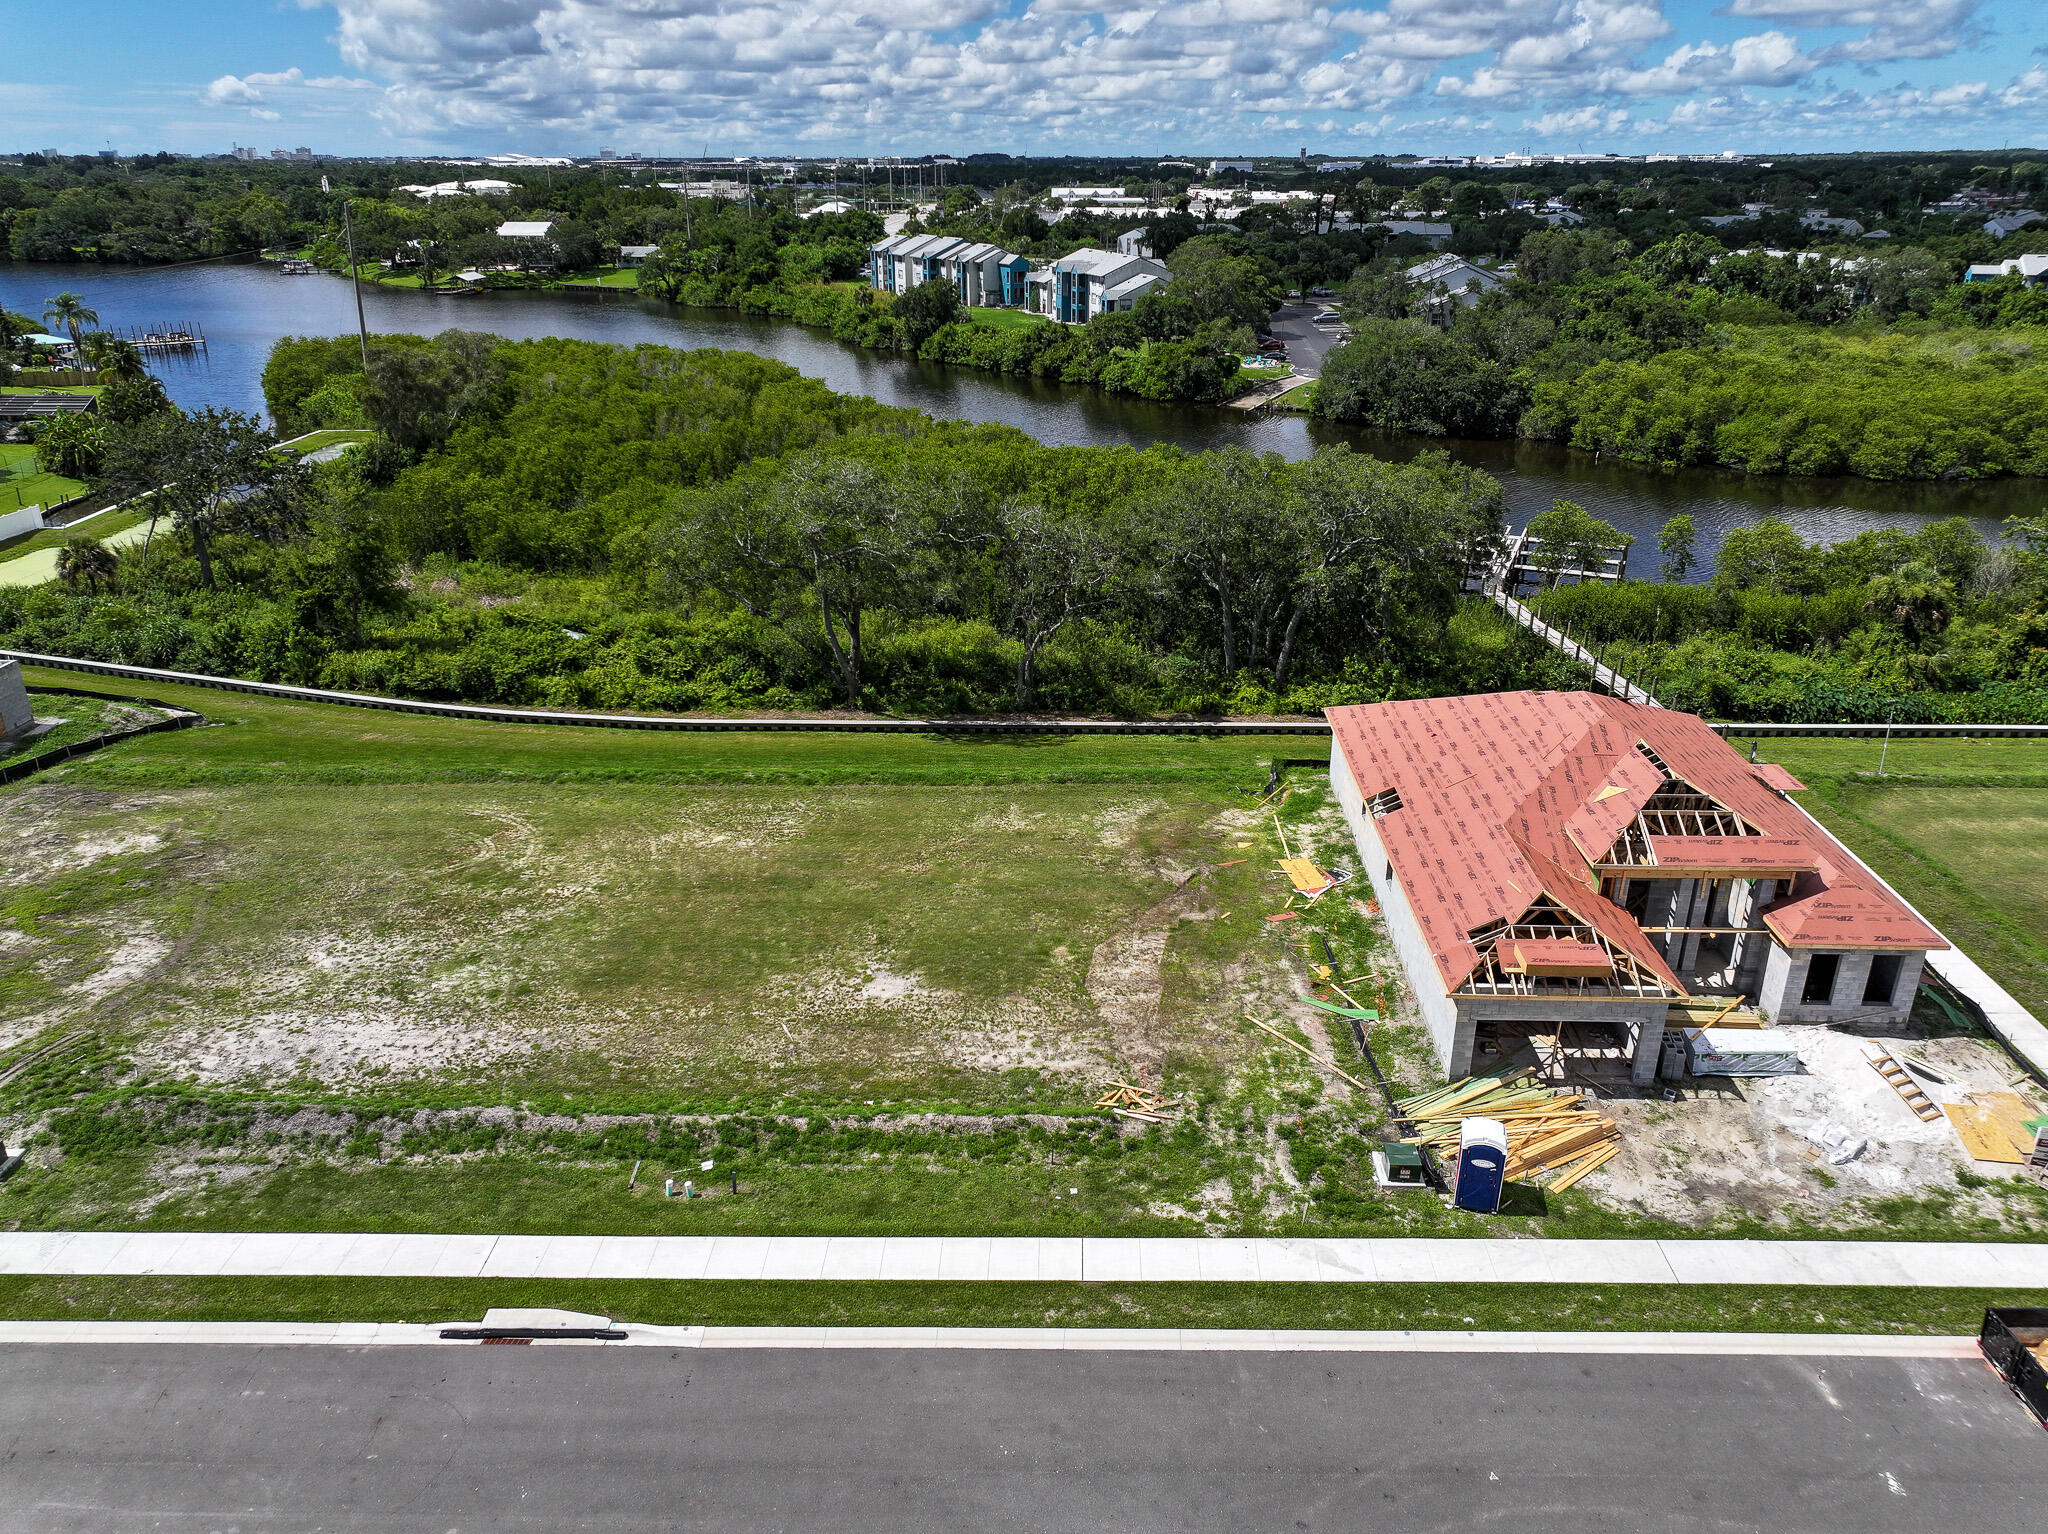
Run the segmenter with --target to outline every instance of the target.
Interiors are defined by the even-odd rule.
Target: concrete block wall
[[[1757,1006],[1773,1023],[1818,1024],[1855,1020],[1874,1027],[1902,1024],[1911,1009],[1926,956],[1918,951],[1900,954],[1902,962],[1889,1007],[1878,1007],[1861,1001],[1876,953],[1858,950],[1789,950],[1773,941],[1766,961]],[[1806,1003],[1801,1000],[1812,957],[1827,952],[1839,952],[1839,964],[1831,1000],[1827,1003]]]
[[[1353,835],[1362,866],[1374,890],[1385,925],[1443,1068],[1453,1077],[1467,1074],[1474,1047],[1473,1022],[1460,1016],[1459,1007],[1448,994],[1412,908],[1398,881],[1387,876],[1388,860],[1360,790],[1333,739],[1330,775],[1332,786]]]
[[[1574,1022],[1602,1022],[1616,1026],[1631,1043],[1631,1081],[1645,1086],[1655,1079],[1668,1007],[1663,999],[1624,998],[1608,1001],[1576,1001],[1563,1003],[1537,998],[1491,997],[1459,997],[1455,999],[1464,1035],[1471,1041],[1467,1047],[1471,1070],[1480,1063],[1471,1057],[1476,1047],[1478,1027],[1483,1022],[1553,1023],[1565,1017]]]

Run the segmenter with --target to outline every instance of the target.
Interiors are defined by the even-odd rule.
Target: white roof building
[[[2042,220],[2043,214],[2032,210],[2018,210],[1998,214],[1985,222],[1984,231],[1995,239],[2002,239],[2007,236]]]
[[[1403,274],[1408,283],[1439,301],[1449,299],[1468,307],[1475,305],[1484,293],[1502,286],[1504,278],[1455,255],[1441,254],[1406,269]]]
[[[525,221],[514,220],[501,223],[496,232],[500,238],[529,239],[547,239],[554,225],[552,221]]]
[[[1965,270],[1963,282],[1989,281],[2008,275],[2017,275],[2031,286],[2048,280],[2048,253],[2025,255],[1995,263],[1970,265]]]

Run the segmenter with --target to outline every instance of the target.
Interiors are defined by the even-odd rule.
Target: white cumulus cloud
[[[1829,75],[1941,56],[1982,34],[1981,0],[1727,0],[1720,14],[1755,19],[1759,31],[1730,40],[1661,0],[1143,0],[910,0],[871,9],[834,0],[296,0],[331,12],[346,76],[308,76],[298,69],[218,77],[199,91],[209,106],[372,116],[392,139],[449,148],[583,149],[603,142],[653,152],[794,149],[1229,150],[1302,121],[1324,131],[1397,142],[1403,134],[1480,137],[1495,132],[1613,136],[1689,129],[1818,134],[1820,101],[1915,113],[1941,84],[1907,77],[1896,92],[1844,93]],[[2026,75],[1957,104],[1958,126],[2002,108],[1999,137],[2048,136],[2048,98]],[[1879,117],[1836,127],[1881,130]]]

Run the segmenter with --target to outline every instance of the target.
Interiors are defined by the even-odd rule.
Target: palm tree
[[[80,534],[69,538],[58,550],[56,565],[58,578],[68,585],[82,585],[95,589],[111,583],[118,569],[117,556],[100,541],[88,535]]]
[[[41,317],[44,324],[56,323],[64,325],[68,330],[75,348],[82,346],[82,330],[85,325],[97,325],[100,319],[96,311],[86,306],[79,295],[69,291],[58,294],[48,301]]]
[[[128,340],[103,332],[97,332],[85,338],[81,346],[82,355],[89,364],[116,379],[133,380],[146,376],[147,369],[139,349]]]

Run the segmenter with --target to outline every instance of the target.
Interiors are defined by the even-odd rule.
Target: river
[[[2030,480],[1892,485],[1859,480],[1744,476],[1716,471],[1652,472],[1547,444],[1393,438],[1282,414],[1252,417],[1209,407],[1160,404],[1082,387],[956,369],[858,349],[790,321],[664,304],[632,293],[501,291],[447,297],[365,285],[362,298],[371,331],[433,333],[452,327],[486,330],[517,339],[557,335],[613,343],[728,348],[776,358],[837,390],[950,418],[1010,424],[1051,445],[1176,444],[1192,449],[1237,445],[1301,459],[1323,443],[1348,441],[1360,450],[1399,460],[1436,447],[1499,476],[1517,523],[1567,497],[1637,537],[1632,570],[1654,574],[1656,533],[1666,518],[1684,511],[1695,517],[1701,557],[1710,563],[1723,532],[1777,512],[1810,541],[1833,542],[1874,526],[1915,527],[1936,518],[1962,514],[1991,538],[2007,516],[2036,514],[2048,505],[2048,481]],[[58,291],[76,291],[109,329],[187,323],[207,336],[206,352],[152,363],[173,398],[183,407],[218,406],[262,414],[260,374],[270,347],[282,335],[342,335],[356,326],[349,283],[331,274],[289,277],[262,263],[239,261],[152,268],[0,263],[0,305],[35,317]]]

